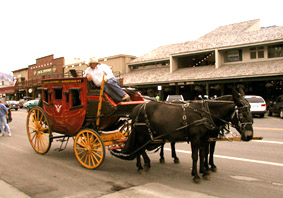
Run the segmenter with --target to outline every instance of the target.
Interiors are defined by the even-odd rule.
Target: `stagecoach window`
[[[62,87],[55,87],[53,88],[55,95],[55,99],[62,99]]]
[[[43,101],[47,103],[48,103],[49,99],[49,98],[48,95],[49,97],[48,93],[48,89],[43,89]]]
[[[74,106],[78,106],[81,105],[80,92],[81,89],[79,88],[71,88],[70,91],[71,91],[72,103],[73,108]]]

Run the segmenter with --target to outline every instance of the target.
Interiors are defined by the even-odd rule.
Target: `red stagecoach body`
[[[97,119],[98,118],[97,113],[99,101],[99,97],[100,89],[94,87],[93,83],[88,81],[83,77],[78,77],[74,78],[49,79],[42,82],[42,108],[47,115],[52,129],[52,131],[73,136],[82,128],[91,126],[100,130],[114,130],[113,126],[120,118],[129,114],[135,105],[145,102],[144,100],[138,92],[131,94],[131,101],[127,102],[121,102],[117,104],[105,93],[103,93],[101,111],[99,118],[100,118],[99,126],[94,126]]]

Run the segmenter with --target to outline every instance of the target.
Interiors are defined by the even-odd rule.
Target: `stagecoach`
[[[101,88],[95,87],[93,83],[88,81],[85,77],[73,75],[76,77],[68,77],[52,79],[47,79],[42,81],[42,89],[41,100],[38,106],[33,108],[28,112],[26,124],[28,138],[31,145],[36,152],[40,154],[46,154],[49,150],[54,139],[61,141],[61,146],[57,149],[61,151],[65,149],[70,138],[74,140],[73,148],[76,158],[82,166],[90,169],[94,169],[100,166],[104,160],[105,156],[105,148],[107,145],[109,149],[121,148],[126,140],[130,132],[129,121],[129,114],[135,106],[145,102],[140,93],[134,90],[124,89],[131,96],[131,101],[116,103],[103,91],[104,83],[102,83]]]

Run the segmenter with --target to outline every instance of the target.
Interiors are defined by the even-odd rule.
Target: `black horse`
[[[209,141],[209,142],[208,146],[206,150],[205,161],[205,169],[207,170],[211,170],[212,172],[216,172],[217,170],[217,168],[215,164],[214,163],[214,154],[216,145],[216,141]],[[219,134],[222,136],[226,134],[224,133],[228,133],[230,132],[229,129],[223,127],[228,127],[226,126],[222,126],[222,127],[214,129],[209,132],[209,137],[212,138],[216,138],[220,135]],[[172,157],[175,164],[181,163],[178,157],[177,156],[175,146],[176,143],[174,142],[170,142],[171,150],[171,157]],[[165,163],[164,152],[164,147],[165,143],[162,143],[160,147],[160,160],[159,158],[160,163]],[[221,96],[214,99],[218,100],[229,101],[233,101],[233,99],[232,95],[224,95],[226,96]],[[196,101],[192,101],[190,102],[194,102]]]
[[[200,183],[200,178],[197,169],[198,154],[200,157],[200,172],[202,172],[204,178],[208,178],[209,172],[205,168],[204,161],[208,144],[208,140],[210,136],[209,132],[215,129],[219,130],[221,126],[225,125],[229,122],[233,123],[234,127],[238,129],[241,135],[241,139],[244,141],[249,141],[253,136],[253,119],[249,109],[249,103],[237,92],[233,88],[233,101],[205,101],[181,104],[169,104],[157,102],[149,102],[136,106],[132,113],[132,131],[122,151],[115,150],[111,151],[111,154],[122,159],[131,160],[137,157],[137,164],[138,170],[142,169],[140,156],[142,155],[145,163],[145,167],[150,168],[150,160],[145,151],[154,149],[162,144],[166,141],[173,142],[178,142],[183,141],[191,142],[192,155],[193,163],[192,174],[196,183]]]

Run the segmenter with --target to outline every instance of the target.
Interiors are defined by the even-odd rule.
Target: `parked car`
[[[36,100],[32,100],[28,101],[27,106],[27,108],[26,106],[28,113],[30,110],[30,109],[36,106],[38,106],[39,102],[39,101],[37,98]]]
[[[251,95],[246,95],[244,96],[250,104],[250,110],[253,115],[257,115],[261,117],[262,118],[263,118],[267,110],[267,106],[265,101],[261,96]]]
[[[10,100],[12,101],[6,101],[7,105],[8,105],[9,109],[15,109],[17,111],[19,107],[19,106],[17,101]]]
[[[22,100],[21,98],[19,101],[19,107],[22,108],[24,107],[23,104],[28,101],[32,99],[32,98],[28,96],[24,96]]]
[[[19,102],[19,108],[23,108],[23,105],[26,101],[24,99],[20,99]]]
[[[32,102],[34,101],[32,100],[30,100],[23,103],[23,108],[27,108],[27,105]]]
[[[180,102],[184,101],[184,99],[182,95],[168,95],[166,99],[166,102]]]
[[[268,115],[271,116],[274,114],[281,116],[279,117],[283,119],[283,95],[281,95],[279,96],[274,100],[276,101],[270,101],[269,105],[268,106]]]

